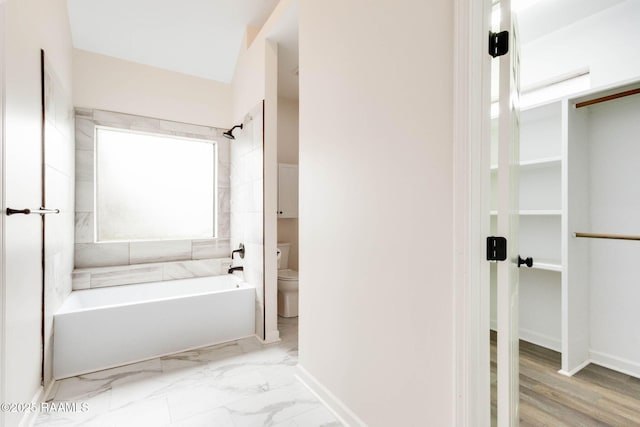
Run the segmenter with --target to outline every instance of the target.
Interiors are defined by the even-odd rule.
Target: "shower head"
[[[224,132],[223,131],[223,136],[229,139],[234,140],[235,138],[233,134],[234,129],[238,128],[243,129],[243,124],[239,124],[241,125],[236,125],[234,126],[230,129]]]

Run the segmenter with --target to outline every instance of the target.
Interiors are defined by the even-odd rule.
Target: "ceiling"
[[[161,0],[67,0],[69,16],[74,47],[80,49],[164,69],[227,83],[232,80],[238,56],[247,26],[261,28],[277,4],[279,0],[183,0],[179,1]]]
[[[530,42],[554,31],[609,8],[622,3],[627,0],[513,0],[513,7],[517,11],[520,37],[520,40],[524,43]]]

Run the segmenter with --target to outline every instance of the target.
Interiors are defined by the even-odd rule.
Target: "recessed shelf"
[[[562,212],[561,210],[520,210],[519,213],[520,216],[559,216],[563,213]],[[497,215],[497,211],[492,209],[491,214],[492,215]]]
[[[518,213],[522,216],[559,216],[562,214],[562,210],[522,210]]]
[[[560,156],[551,157],[529,160],[521,161],[519,164],[520,168],[524,170],[536,169],[550,167],[560,166],[562,160]],[[497,171],[498,167],[497,165],[492,165],[491,168],[492,171]]]

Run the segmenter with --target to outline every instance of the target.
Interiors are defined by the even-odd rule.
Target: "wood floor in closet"
[[[588,366],[572,377],[567,377],[557,373],[561,363],[561,355],[557,352],[520,340],[520,426],[640,426],[640,379],[592,364]],[[492,425],[496,425],[496,333],[491,333],[491,385]]]

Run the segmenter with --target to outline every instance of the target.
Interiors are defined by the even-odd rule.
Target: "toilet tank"
[[[284,243],[278,243],[277,246],[281,253],[278,262],[278,269],[287,269],[288,267],[288,259],[290,247],[290,243],[282,242]]]

